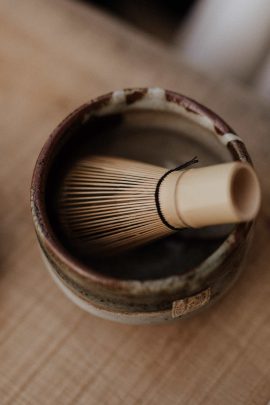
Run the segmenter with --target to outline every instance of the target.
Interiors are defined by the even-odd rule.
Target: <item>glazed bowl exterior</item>
[[[145,280],[136,279],[128,280],[105,275],[90,266],[84,264],[67,250],[56,235],[48,216],[45,197],[48,174],[59,149],[64,145],[70,134],[94,116],[102,117],[117,113],[140,110],[150,110],[157,114],[166,111],[185,118],[218,139],[223,148],[228,150],[232,159],[252,164],[243,141],[223,120],[210,110],[193,100],[180,94],[158,88],[136,88],[117,91],[104,95],[81,106],[68,116],[53,132],[44,146],[39,156],[34,170],[31,189],[31,208],[38,241],[46,266],[55,281],[68,297],[86,311],[107,319],[130,323],[152,323],[176,320],[207,307],[224,293],[233,283],[239,275],[252,232],[253,222],[236,225],[219,247],[196,267],[192,268],[189,272]]]

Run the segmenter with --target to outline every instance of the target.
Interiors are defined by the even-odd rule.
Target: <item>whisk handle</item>
[[[238,162],[232,162],[201,168],[194,168],[178,173],[171,173],[162,186],[160,192],[160,204],[162,212],[166,219],[171,225],[179,228],[184,227],[189,227],[196,228],[213,225],[242,222],[251,220],[257,215],[260,205],[261,196],[259,183],[256,175],[253,169],[249,164]]]

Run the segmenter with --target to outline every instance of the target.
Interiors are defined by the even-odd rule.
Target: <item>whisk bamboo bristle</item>
[[[187,226],[196,227],[222,223],[237,222],[248,220],[255,216],[259,208],[260,194],[257,179],[252,169],[247,164],[235,163],[224,164],[200,169],[191,169],[187,171],[174,171],[167,176],[167,170],[161,167],[120,158],[101,156],[92,156],[75,163],[65,177],[61,186],[58,201],[58,210],[61,226],[71,241],[82,251],[101,252],[110,252],[137,246],[172,233],[175,229]],[[236,182],[240,190],[235,189]],[[243,198],[239,198],[239,190]]]
[[[64,180],[58,204],[61,222],[64,228],[77,244],[81,244],[85,249],[90,248],[96,250],[100,248],[107,250],[113,250],[141,244],[170,233],[171,232],[162,222],[155,208],[155,191],[158,180],[163,174],[165,170],[151,165],[129,161],[124,159],[107,157],[94,156],[90,159],[86,159],[76,163]]]

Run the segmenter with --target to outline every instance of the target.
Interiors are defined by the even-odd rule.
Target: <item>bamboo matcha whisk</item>
[[[75,163],[66,174],[61,184],[58,201],[58,213],[61,225],[70,241],[83,252],[109,252],[131,248],[165,236],[179,229],[186,227],[196,228],[211,225],[248,221],[254,218],[258,211],[260,203],[260,191],[257,179],[253,170],[248,164],[237,162],[221,164],[202,168],[187,168],[194,160],[174,170],[168,171],[164,168],[148,164],[116,157],[98,156],[90,156]]]

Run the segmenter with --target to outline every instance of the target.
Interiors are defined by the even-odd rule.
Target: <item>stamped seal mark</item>
[[[182,316],[200,308],[201,307],[205,305],[210,301],[211,293],[211,289],[209,288],[193,296],[183,299],[174,301],[172,305],[172,318],[176,318]]]

